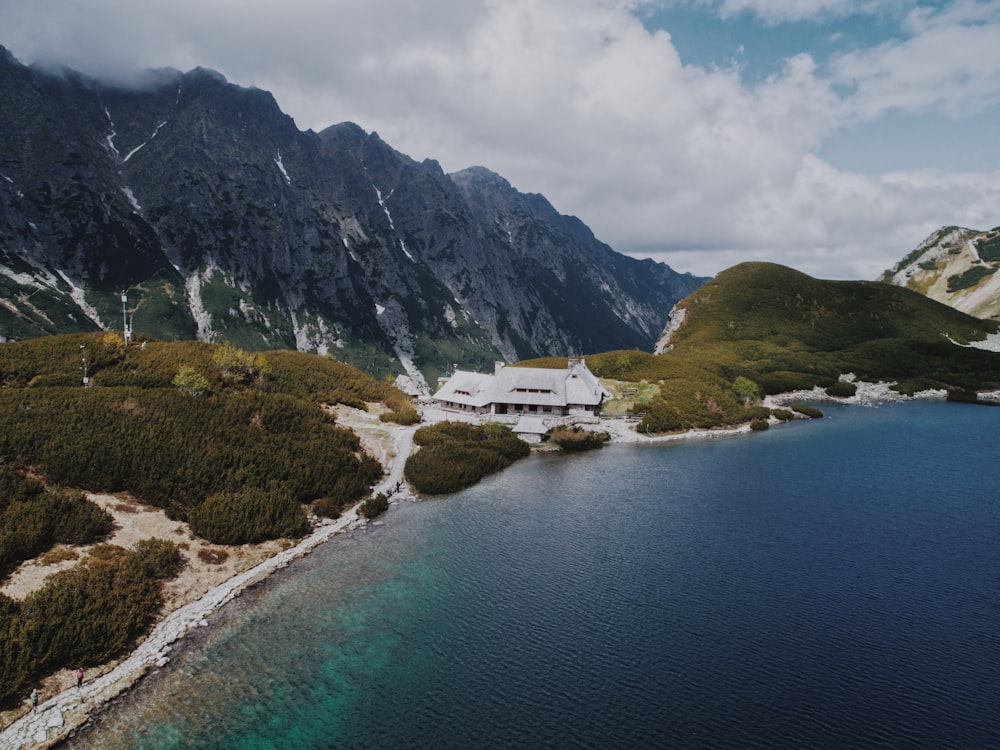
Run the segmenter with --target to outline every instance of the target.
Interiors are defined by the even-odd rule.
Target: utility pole
[[[126,347],[130,342],[132,337],[132,333],[127,314],[127,290],[123,290],[121,294],[121,299],[123,307],[123,336]]]

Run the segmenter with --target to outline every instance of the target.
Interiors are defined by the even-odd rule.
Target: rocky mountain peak
[[[432,381],[444,367],[489,368],[494,360],[652,346],[673,303],[702,282],[663,265],[626,258],[595,238],[580,220],[560,215],[543,197],[520,193],[500,176],[480,166],[448,176],[433,159],[418,163],[355,123],[344,122],[317,133],[299,130],[267,91],[234,85],[212,70],[150,72],[143,86],[130,87],[49,75],[17,64],[8,54],[0,70],[0,90],[11,114],[0,126],[0,335],[13,338],[114,326],[121,317],[120,290],[128,288],[134,330],[159,337],[225,340],[248,349],[279,347],[330,353],[380,376],[402,370]]]
[[[985,319],[1000,319],[1000,243],[1000,227],[984,231],[948,225],[934,232],[890,271],[884,272],[883,281],[912,289],[961,311]]]

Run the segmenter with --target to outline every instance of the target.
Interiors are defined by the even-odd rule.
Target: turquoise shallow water
[[[309,748],[1000,747],[1000,719],[993,707],[1000,690],[1000,470],[996,457],[1000,410],[936,402],[866,408],[825,408],[830,418],[743,437],[643,446],[612,446],[585,456],[535,455],[472,489],[443,499],[394,506],[382,525],[334,541],[246,594],[176,653],[171,667],[148,680],[71,746],[109,748]]]

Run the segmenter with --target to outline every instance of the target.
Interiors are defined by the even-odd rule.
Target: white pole
[[[123,337],[126,345],[130,344],[131,332],[127,315],[127,290],[123,290],[121,294],[121,299],[123,307]]]

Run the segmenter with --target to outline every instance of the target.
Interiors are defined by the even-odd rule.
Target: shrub
[[[820,383],[817,375],[798,372],[784,371],[774,371],[758,375],[758,382],[765,393],[771,395],[799,390],[810,390]]]
[[[551,433],[551,440],[559,446],[562,450],[572,452],[591,450],[601,447],[610,440],[610,435],[606,432],[597,432],[583,429],[577,426],[571,427],[558,427],[553,429]]]
[[[79,559],[79,554],[75,549],[65,546],[57,546],[39,556],[36,560],[37,564],[43,566],[48,566],[57,564],[66,561]]]
[[[769,429],[769,422],[766,420],[759,419],[751,421],[750,426],[751,431],[764,431]]]
[[[197,556],[199,560],[211,565],[218,565],[223,563],[229,558],[229,553],[226,549],[218,548],[203,548],[198,551]]]
[[[745,408],[745,418],[749,420],[761,420],[759,419],[767,420],[771,415],[771,409],[762,405],[756,405]]]
[[[189,513],[189,521],[193,532],[215,544],[238,545],[285,537],[299,537],[309,532],[309,525],[303,508],[286,492],[249,488],[239,493],[224,492],[212,496]]]
[[[398,404],[396,408],[384,413],[380,417],[381,421],[390,422],[406,426],[410,425],[417,424],[421,421],[421,416],[411,403],[407,402],[403,402]]]
[[[197,396],[206,393],[210,388],[210,384],[206,377],[190,366],[184,365],[179,368],[177,374],[172,381],[173,385],[184,393]]]
[[[176,572],[179,555],[175,546],[161,540],[151,540],[130,551],[110,545],[99,545],[79,566],[52,575],[41,589],[28,595],[21,604],[0,593],[0,644],[18,644],[17,648],[0,648],[0,704],[11,706],[22,695],[29,680],[67,665],[100,664],[127,652],[152,621],[161,603],[160,592],[163,578]]]
[[[183,567],[184,561],[177,546],[173,543],[159,538],[152,538],[136,542],[133,553],[135,557],[135,563],[141,567],[144,573],[154,580],[165,580],[175,577]]]
[[[972,267],[963,273],[950,276],[947,280],[947,292],[952,293],[974,286],[980,282],[983,278],[996,272],[998,268],[980,265]]]
[[[813,419],[822,418],[823,414],[821,410],[805,404],[797,403],[792,405],[791,408],[796,412],[806,417]]]
[[[23,561],[37,556],[59,543],[73,545],[88,544],[108,536],[113,527],[113,519],[106,511],[90,501],[81,493],[54,489],[46,490],[33,480],[27,480],[19,486],[12,485],[16,500],[5,504],[0,500],[0,569],[0,575],[7,573]]]
[[[947,401],[966,403],[977,403],[979,399],[978,393],[974,391],[961,389],[952,389],[947,392]]]
[[[772,410],[772,415],[779,420],[783,422],[787,422],[793,420],[794,416],[793,412],[787,409],[780,408]]]
[[[311,504],[312,512],[318,516],[334,519],[339,518],[342,513],[344,508],[344,504],[331,498],[327,497],[318,499]]]
[[[1000,234],[994,230],[990,234],[983,238],[976,241],[976,247],[979,257],[988,262],[1000,262]]]
[[[378,493],[376,496],[367,498],[361,505],[358,511],[359,515],[369,520],[373,519],[386,512],[389,507],[389,502],[387,496],[383,493]]]
[[[835,397],[848,398],[853,396],[857,393],[857,388],[856,384],[844,381],[839,381],[825,388],[828,396]]]
[[[518,458],[528,455],[530,448],[507,427],[495,423],[476,426],[458,422],[444,422],[418,429],[414,435],[414,443],[422,448],[407,459],[404,472],[407,479],[417,491],[427,494],[441,494],[456,491],[476,483],[488,474],[505,468]]]
[[[271,369],[267,359],[260,353],[247,352],[229,345],[220,345],[214,350],[213,361],[219,369],[224,379],[237,384],[246,384],[263,378],[270,373]]]

